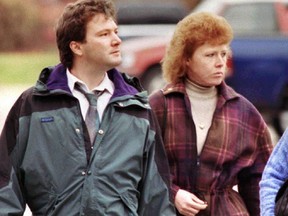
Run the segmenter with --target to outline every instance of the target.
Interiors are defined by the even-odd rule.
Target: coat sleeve
[[[261,216],[274,216],[275,202],[276,195],[279,189],[288,177],[288,156],[287,158],[288,152],[288,128],[285,132],[279,141],[276,145],[267,163],[263,172],[262,178],[260,182],[260,204]]]
[[[10,111],[0,136],[0,159],[1,157],[0,164],[0,215],[23,215],[25,208],[25,204],[21,190],[21,187],[18,180],[15,170],[12,164],[11,154],[16,144],[17,136],[17,120],[18,120],[16,112],[17,108],[17,101]]]
[[[144,159],[143,163],[145,168],[144,167],[144,172],[140,190],[139,215],[144,216],[152,215],[171,216],[176,215],[174,206],[172,202],[170,190],[170,178],[168,162],[166,155],[161,137],[159,132],[159,128],[155,118],[153,112],[151,112],[150,124],[153,129],[148,132],[146,147],[147,147],[144,153]]]
[[[262,132],[257,135],[255,139],[251,141],[255,144],[251,144],[251,146],[255,146],[255,151],[251,161],[253,161],[252,165],[242,170],[238,175],[238,189],[239,193],[243,199],[250,214],[251,215],[260,215],[260,210],[259,183],[261,179],[264,168],[271,153],[273,147],[270,134],[268,128],[263,121],[259,124],[259,128],[263,128]]]
[[[165,110],[167,105],[165,100],[166,100],[161,90],[159,90],[150,95],[149,100],[149,102],[157,118],[161,132],[161,136],[162,140],[164,140],[165,134],[166,120],[167,110]],[[175,176],[171,169],[170,171],[171,193],[173,204],[176,194],[180,188],[179,186],[174,183]],[[164,144],[163,143],[165,149],[165,142]]]

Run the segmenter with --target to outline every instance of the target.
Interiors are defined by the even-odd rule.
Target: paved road
[[[0,131],[2,131],[3,125],[5,121],[7,115],[10,109],[16,100],[20,95],[22,91],[28,88],[30,86],[25,85],[9,86],[4,85],[0,84]]]

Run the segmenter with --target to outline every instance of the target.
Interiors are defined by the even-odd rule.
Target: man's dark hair
[[[111,18],[110,17],[116,21],[116,13],[115,6],[113,2],[109,0],[80,0],[76,2],[68,4],[65,8],[64,11],[58,21],[56,28],[56,37],[60,58],[61,63],[68,68],[71,69],[73,62],[73,53],[70,48],[69,45],[71,41],[81,42],[85,41],[86,35],[86,28],[87,24],[95,15],[100,14],[104,14],[107,18]]]

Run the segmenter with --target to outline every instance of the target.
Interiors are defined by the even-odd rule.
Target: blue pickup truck
[[[268,123],[274,126],[280,136],[288,125],[288,122],[283,120],[288,119],[288,117],[283,117],[288,114],[288,0],[216,0],[204,0],[192,11],[209,11],[224,16],[229,22],[234,30],[235,36],[231,46],[233,54],[230,67],[232,67],[225,81],[238,92],[242,94],[254,104],[265,117]],[[158,90],[163,84],[160,63],[164,55],[166,46],[170,39],[171,35],[164,36],[135,38],[123,42],[122,52],[123,62],[119,69],[125,72],[129,75],[139,77],[144,87],[150,92],[157,88]]]
[[[231,69],[231,74],[226,78],[226,82],[236,90],[247,98],[264,114],[269,114],[269,120],[279,134],[280,135],[288,124],[284,120],[284,115],[288,110],[288,37],[274,37],[260,37],[250,38],[242,37],[234,39],[231,45],[233,54]]]

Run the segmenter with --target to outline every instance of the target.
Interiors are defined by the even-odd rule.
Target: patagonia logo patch
[[[54,117],[42,117],[41,119],[41,123],[46,123],[53,122],[54,121]]]

